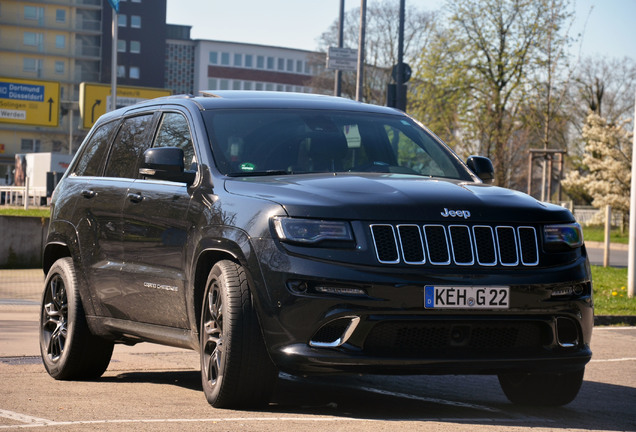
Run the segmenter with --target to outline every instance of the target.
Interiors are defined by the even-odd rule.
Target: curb
[[[636,315],[630,315],[626,316],[594,316],[594,326],[604,326],[619,325],[636,326]]]

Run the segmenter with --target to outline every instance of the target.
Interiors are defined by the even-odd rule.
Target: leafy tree
[[[527,141],[532,135],[528,130],[528,113],[546,111],[536,104],[538,70],[543,67],[550,71],[554,71],[554,64],[549,64],[550,55],[558,52],[567,39],[560,36],[567,18],[567,0],[450,0],[446,8],[449,18],[446,26],[437,30],[436,38],[423,53],[416,78],[421,82],[414,105],[417,117],[433,120],[432,126],[441,126],[440,133],[445,140],[460,144],[459,153],[479,153],[491,158],[495,167],[497,185],[511,186],[511,179],[517,174],[516,169],[525,158],[525,150],[532,142]],[[542,136],[541,145],[550,135],[550,125]],[[547,108],[547,118],[551,118],[554,109]],[[436,114],[436,107],[445,107]]]
[[[590,113],[587,118],[582,133],[585,144],[583,159],[584,172],[576,171],[570,172],[563,182],[563,186],[567,191],[571,191],[575,194],[583,192],[589,194],[593,199],[592,204],[599,208],[610,205],[613,209],[623,213],[624,226],[628,219],[630,199],[631,163],[633,135],[625,127],[627,120],[620,123],[610,123],[602,117],[595,113]]]

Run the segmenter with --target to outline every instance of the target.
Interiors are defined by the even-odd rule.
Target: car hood
[[[443,179],[425,178],[407,175],[370,173],[366,174],[322,174],[234,178],[226,181],[225,188],[229,193],[263,199],[280,204],[290,216],[354,220],[419,222],[468,221],[474,223],[503,221],[510,223],[568,222],[573,220],[571,213],[562,207],[540,202],[524,193],[479,183],[470,183]]]

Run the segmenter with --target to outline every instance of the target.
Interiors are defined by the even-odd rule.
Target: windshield
[[[267,109],[207,110],[204,115],[217,167],[224,174],[234,176],[313,173],[320,172],[373,172],[409,174],[465,180],[473,179],[455,155],[431,136],[408,117],[361,112],[313,110]]]

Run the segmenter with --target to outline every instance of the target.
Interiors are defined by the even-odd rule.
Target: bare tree
[[[392,0],[385,0],[369,5],[367,9],[365,60],[365,80],[363,92],[363,101],[383,105],[385,101],[386,84],[390,82],[391,67],[397,63],[398,31],[398,18],[399,12],[398,3]],[[422,11],[412,6],[407,6],[405,16],[404,55],[404,61],[413,64],[426,44],[434,16],[433,12]],[[357,8],[347,11],[344,18],[344,47],[358,49],[358,39],[360,10]],[[319,50],[326,53],[328,48],[338,46],[338,19],[321,36],[319,42]],[[343,77],[342,92],[343,96],[354,97],[356,84],[356,72],[344,72]],[[319,88],[329,88],[328,83],[334,80],[334,71],[326,70],[315,79],[313,86]]]

